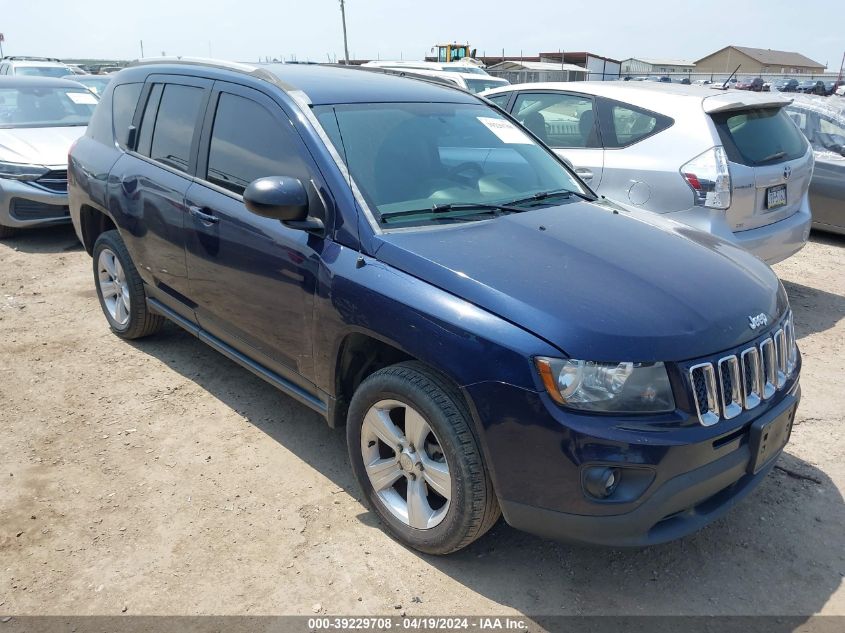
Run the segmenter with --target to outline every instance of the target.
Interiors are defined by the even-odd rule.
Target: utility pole
[[[144,49],[143,40],[140,40],[140,47],[141,59],[145,58],[144,57]]]
[[[347,32],[345,14],[345,0],[340,0],[340,5],[342,17],[343,35],[344,42],[345,62],[346,65],[349,65],[349,57],[347,39]]]

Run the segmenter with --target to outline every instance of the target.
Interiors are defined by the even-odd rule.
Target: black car
[[[815,94],[823,96],[827,95],[827,89],[824,81],[818,80],[808,80],[801,82],[798,86],[797,91],[807,94]]]
[[[774,89],[780,92],[798,92],[799,83],[797,79],[787,79],[778,81],[773,84]]]

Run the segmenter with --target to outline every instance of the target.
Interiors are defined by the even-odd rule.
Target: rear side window
[[[125,148],[126,146],[128,129],[132,122],[143,85],[142,83],[128,83],[115,86],[112,96],[112,114],[114,134],[114,138],[120,147]]]
[[[602,136],[605,148],[620,148],[627,147],[641,141],[670,127],[675,122],[671,118],[636,106],[603,98],[600,109]]]
[[[601,147],[595,115],[593,99],[582,95],[555,93],[522,93],[517,96],[512,113],[523,125],[549,146],[555,148],[594,148]]]
[[[282,128],[279,119],[258,103],[246,98],[221,92],[216,112],[210,141],[206,181],[241,195],[249,183],[256,179],[269,176],[291,176],[300,177],[305,170],[290,132]]]
[[[745,110],[711,114],[730,161],[750,166],[770,164],[797,159],[805,154],[807,147],[807,142],[800,131],[782,108],[760,108]]]

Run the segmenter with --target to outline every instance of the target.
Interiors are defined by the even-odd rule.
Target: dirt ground
[[[95,297],[90,260],[69,228],[26,233],[0,246],[0,614],[316,614],[712,614],[845,615],[845,433],[845,238],[815,234],[803,252],[776,268],[790,295],[804,361],[802,402],[791,442],[776,471],[743,503],[722,520],[679,542],[641,550],[616,550],[570,546],[525,535],[500,522],[486,537],[460,553],[443,558],[420,555],[390,540],[362,504],[347,462],[343,430],[330,430],[317,416],[172,325],[155,337],[131,345],[110,334]]]

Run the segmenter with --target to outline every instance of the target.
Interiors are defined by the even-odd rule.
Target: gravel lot
[[[845,238],[816,234],[801,253],[776,268],[790,295],[804,361],[803,398],[788,451],[762,486],[724,519],[683,541],[644,550],[615,550],[568,546],[520,533],[500,522],[484,539],[446,559],[419,555],[390,540],[361,503],[347,462],[343,430],[330,430],[317,416],[172,325],[156,337],[128,345],[109,332],[94,293],[90,260],[68,227],[28,233],[0,245],[0,614],[391,614],[777,614],[782,615],[845,614],[845,438],[842,431],[845,411]]]

